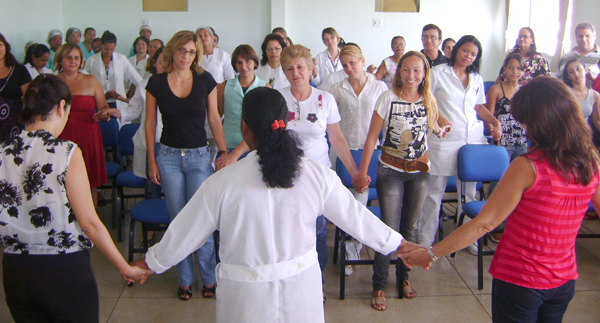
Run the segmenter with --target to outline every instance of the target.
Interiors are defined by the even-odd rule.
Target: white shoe
[[[345,268],[345,275],[348,276],[352,275],[353,273],[353,267],[350,265],[346,265]]]
[[[473,255],[477,256],[478,254],[478,247],[477,242],[475,242],[465,248]]]

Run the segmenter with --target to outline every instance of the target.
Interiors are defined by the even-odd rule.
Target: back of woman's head
[[[57,76],[50,74],[39,74],[29,85],[24,97],[24,106],[19,116],[19,122],[25,124],[33,122],[38,115],[43,122],[47,117],[64,99],[65,103],[65,109],[71,105],[71,91],[65,82]]]
[[[526,127],[528,139],[534,148],[532,152],[540,151],[551,166],[558,173],[568,182],[573,175],[576,183],[587,185],[598,171],[598,155],[592,141],[592,132],[584,118],[577,100],[569,89],[559,80],[549,77],[538,77],[531,80],[514,95],[511,101],[511,112],[515,119]]]
[[[451,56],[448,63],[449,66],[453,66],[457,59],[458,52],[463,45],[467,43],[472,43],[478,48],[478,52],[476,57],[472,64],[467,67],[466,70],[467,73],[479,73],[480,64],[481,64],[482,51],[482,47],[480,42],[475,36],[471,35],[466,35],[462,37],[458,41],[453,48]]]
[[[264,182],[268,187],[287,188],[293,187],[296,178],[300,175],[301,167],[300,163],[303,152],[299,147],[299,141],[294,132],[286,129],[289,112],[284,97],[276,90],[264,87],[259,87],[248,92],[243,99],[242,108],[242,118],[252,132]]]

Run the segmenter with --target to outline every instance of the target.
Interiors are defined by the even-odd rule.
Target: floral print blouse
[[[74,143],[56,138],[47,130],[40,130],[33,132],[23,131],[12,139],[1,142],[0,150],[0,241],[5,247],[4,252],[15,254],[61,254],[90,249],[93,244],[78,225],[66,194],[65,179],[71,157],[76,147]]]
[[[546,59],[538,53],[534,53],[529,59],[525,60],[525,68],[523,76],[519,81],[521,85],[525,84],[529,80],[535,77],[542,75],[551,75],[550,68],[548,63]],[[505,76],[504,65],[502,65],[499,75],[501,81],[505,81]]]

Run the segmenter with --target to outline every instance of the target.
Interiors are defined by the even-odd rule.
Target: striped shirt
[[[521,200],[515,209],[507,219],[505,231],[497,248],[489,270],[494,278],[523,287],[537,289],[550,289],[558,287],[569,281],[578,278],[576,262],[575,247],[576,236],[589,203],[598,185],[599,177],[597,173],[587,186],[570,183],[566,184],[563,178],[552,169],[545,159],[531,160],[536,172],[535,183],[523,193]],[[531,158],[536,159],[534,154]]]

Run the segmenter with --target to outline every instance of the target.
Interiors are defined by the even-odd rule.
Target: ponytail
[[[300,163],[303,152],[300,148],[300,141],[293,131],[287,130],[288,110],[285,100],[279,92],[269,88],[261,87],[250,91],[245,95],[242,106],[242,118],[251,130],[254,137],[259,164],[261,168],[262,177],[267,186],[273,188],[292,188],[296,179],[300,175],[301,167]]]
[[[71,103],[71,94],[70,90],[65,82],[57,76],[50,74],[39,74],[29,85],[24,97],[24,107],[19,116],[19,122],[25,124],[33,122],[36,116],[40,115],[43,122],[47,117],[64,99],[65,103],[65,110]]]

